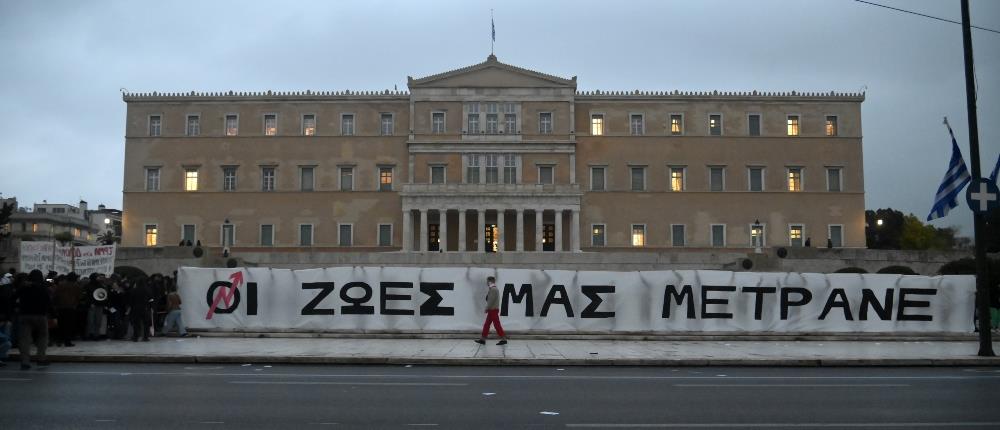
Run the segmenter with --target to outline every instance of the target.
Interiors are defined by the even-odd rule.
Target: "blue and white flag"
[[[935,201],[930,213],[927,218],[927,221],[937,218],[944,217],[950,210],[958,205],[956,197],[967,184],[971,181],[971,177],[965,163],[951,128],[946,117],[943,123],[947,126],[952,142],[952,154],[948,170],[944,177],[935,197]]]

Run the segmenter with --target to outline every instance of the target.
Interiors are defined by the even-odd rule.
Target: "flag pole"
[[[493,14],[494,14],[492,7],[491,10],[491,55],[494,55],[495,35],[495,27],[494,18]]]
[[[976,272],[976,300],[977,318],[979,325],[979,348],[978,355],[990,357],[995,355],[992,347],[989,302],[989,276],[985,248],[985,232],[984,217],[973,210]],[[971,173],[973,180],[982,179],[980,167],[975,79],[971,32],[969,4],[968,0],[961,0],[962,25],[966,87],[967,106],[969,129]]]

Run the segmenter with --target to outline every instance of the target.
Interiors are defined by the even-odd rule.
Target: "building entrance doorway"
[[[555,251],[555,224],[544,224],[543,229],[543,236],[542,240],[543,244],[542,249],[544,251]]]
[[[496,224],[486,224],[485,227],[484,238],[485,236],[485,252],[497,252],[498,248],[497,238],[498,234],[498,230]]]

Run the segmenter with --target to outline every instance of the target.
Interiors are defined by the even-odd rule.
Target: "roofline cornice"
[[[123,93],[122,97],[124,102],[163,101],[315,101],[338,100],[408,100],[410,95],[407,91],[390,90],[374,91],[354,91],[350,90],[336,91],[269,91],[262,91],[238,92],[234,91],[220,92],[164,92],[134,93]]]
[[[809,92],[789,91],[785,92],[741,91],[643,91],[639,90],[625,91],[613,91],[592,90],[588,91],[577,91],[574,97],[578,100],[644,100],[654,101],[671,100],[720,100],[724,101],[743,100],[772,101],[806,101],[811,100],[834,101],[863,102],[867,96],[865,92],[852,93],[831,91],[827,92]]]
[[[496,55],[490,54],[484,62],[420,78],[407,77],[409,87],[418,86],[423,86],[432,87],[431,82],[466,73],[491,67],[503,69],[517,73],[527,74],[537,78],[549,81],[560,86],[576,88],[576,76],[569,79],[543,73],[529,69],[519,67],[497,61]]]

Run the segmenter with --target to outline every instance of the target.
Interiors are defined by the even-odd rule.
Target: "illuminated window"
[[[78,228],[74,228],[73,231],[73,236],[76,237],[80,237],[81,235],[81,230]]]
[[[316,132],[316,118],[314,114],[305,114],[302,118],[302,131],[303,135],[308,136],[314,136]]]
[[[149,136],[157,137],[161,135],[161,117],[158,115],[154,115],[149,117]]]
[[[539,134],[552,134],[552,113],[545,112],[547,113],[539,113]]]
[[[445,133],[445,113],[441,112],[433,112],[432,115],[432,133]]]
[[[225,120],[225,128],[227,136],[238,136],[238,115],[226,115]]]
[[[670,167],[670,191],[683,191],[685,188],[685,167]]]
[[[262,191],[274,191],[275,187],[275,167],[262,167],[262,178],[261,187]]]
[[[515,155],[511,154],[506,154],[508,155],[504,155],[504,164],[503,183],[508,184],[515,184],[517,181],[517,159]]]
[[[381,128],[380,126],[381,135],[386,136],[390,136],[394,134],[394,121],[393,114],[389,113],[382,113],[380,117]]]
[[[682,115],[678,114],[670,114],[670,130],[672,135],[679,135],[683,134],[683,119]]]
[[[761,116],[758,114],[752,114],[748,116],[748,134],[751,136],[761,136],[761,121],[760,123]]]
[[[32,233],[37,233],[39,230],[39,225],[36,223],[32,223]]]
[[[187,115],[187,125],[186,132],[188,136],[196,136],[200,135],[200,115]]]
[[[341,117],[341,134],[347,136],[354,135],[354,114],[343,114]]]
[[[145,227],[145,246],[157,246],[157,224],[146,224]]]
[[[644,116],[641,114],[631,114],[630,117],[630,129],[631,135],[644,135]]]
[[[749,167],[748,170],[749,188],[748,186],[749,191],[763,191],[764,187],[764,168],[760,167]]]
[[[591,167],[591,191],[606,191],[606,179],[605,174],[606,170],[605,167]]]
[[[198,191],[198,169],[189,168],[185,170],[185,178],[184,187],[185,191]]]
[[[146,168],[146,191],[158,191],[160,187],[160,168]]]
[[[264,117],[264,134],[267,136],[277,136],[277,119],[275,114],[265,114]]]
[[[237,168],[233,166],[227,166],[223,168],[223,191],[235,191],[237,184]]]
[[[600,114],[593,114],[591,120],[591,135],[595,136],[599,136],[604,135],[604,116]]]
[[[722,133],[722,116],[718,114],[710,115],[709,122],[709,127],[710,135],[715,136],[720,136]]]
[[[554,184],[554,166],[538,166],[539,174],[539,184]]]
[[[725,168],[721,166],[713,166],[709,168],[710,177],[709,178],[710,191],[724,191],[725,187]]]
[[[470,154],[466,156],[466,183],[475,184],[480,183],[480,165],[479,156],[476,154]]]
[[[790,246],[795,247],[803,247],[803,233],[804,227],[801,225],[791,225],[789,228],[789,234]]]
[[[829,192],[838,192],[842,191],[842,168],[836,167],[834,168],[827,168],[827,186]]]
[[[726,226],[723,224],[711,224],[710,236],[711,235],[710,239],[712,247],[725,247],[726,241]]]
[[[682,247],[686,245],[685,225],[681,224],[672,224],[671,226],[672,246],[677,247]]]
[[[766,227],[763,224],[759,225],[750,225],[750,247],[761,247],[765,246],[766,238],[765,230],[766,232]]]
[[[605,239],[606,233],[605,235],[606,226],[603,224],[592,224],[592,240],[591,245],[595,247],[603,247],[606,243]]]
[[[795,115],[788,115],[787,118],[787,136],[799,136],[799,116]]]
[[[838,136],[838,116],[826,116],[826,121],[825,126],[826,136]]]
[[[788,191],[798,192],[802,190],[802,167],[789,167],[788,170]]]
[[[633,224],[631,227],[631,243],[633,247],[641,247],[645,246],[645,238],[646,226],[643,224]]]
[[[340,167],[340,191],[353,191],[353,179],[354,167]]]
[[[393,179],[393,167],[379,167],[379,191],[392,191]]]

